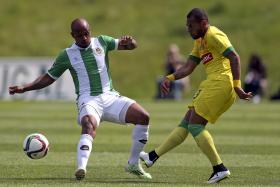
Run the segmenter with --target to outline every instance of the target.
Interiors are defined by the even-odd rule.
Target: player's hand
[[[164,78],[164,79],[161,83],[160,88],[162,95],[165,96],[169,93],[170,89],[170,80],[166,78]]]
[[[253,95],[252,96],[252,92],[247,92],[249,93],[244,92],[244,90],[242,88],[238,87],[234,87],[234,89],[236,93],[240,99],[249,100],[251,99]]]
[[[14,95],[16,93],[24,93],[24,88],[21,86],[10,86],[9,89],[9,93],[10,95]]]
[[[120,39],[120,44],[123,45],[131,45],[133,41],[133,38],[130,36],[122,36]]]

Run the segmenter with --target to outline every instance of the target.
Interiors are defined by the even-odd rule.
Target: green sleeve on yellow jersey
[[[233,47],[231,47],[233,46],[229,47],[223,52],[223,56],[226,56],[224,57],[228,56],[229,53],[233,51],[235,51]]]
[[[198,46],[198,42],[196,41],[194,41],[194,46],[190,55],[189,54],[189,58],[196,62],[198,64],[199,64],[201,60],[199,54]]]
[[[191,55],[189,55],[189,58],[194,61],[198,64],[200,63],[201,59],[195,56]]]

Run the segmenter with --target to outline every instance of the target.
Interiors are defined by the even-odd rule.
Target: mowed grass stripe
[[[228,145],[221,144],[217,144],[217,148],[221,154],[248,154],[271,155],[279,155],[279,145],[242,145],[243,146],[238,145],[234,145],[226,144]],[[127,152],[129,155],[130,147],[130,143],[124,144],[125,143],[119,144],[100,143],[96,142],[98,143],[94,143],[94,148],[92,149],[96,152],[109,152],[116,153]],[[77,142],[71,142],[66,144],[58,143],[50,145],[50,152],[72,152],[76,150],[76,146]],[[198,148],[196,144],[183,144],[172,150],[172,153],[201,153],[200,149]],[[9,152],[13,152],[17,153],[23,149],[21,144],[1,143],[1,151]],[[159,144],[149,144],[146,146],[146,150],[151,150],[155,148]],[[265,146],[265,149],[262,148]]]
[[[238,136],[242,136],[247,137],[245,136],[253,137],[251,136],[267,138],[269,137],[273,138],[274,137],[279,137],[280,131],[277,129],[266,129],[268,128],[262,129],[254,129],[256,128],[248,129],[222,129],[216,128],[218,129],[211,129],[209,130],[212,135],[216,136],[223,135],[227,135],[227,134],[231,137]],[[80,129],[81,128],[74,127],[73,128],[74,124],[69,124],[70,127],[68,127],[62,126],[64,127],[57,126],[57,128],[53,127],[50,128],[46,126],[32,126],[26,127],[23,125],[18,128],[14,127],[6,127],[1,129],[0,135],[10,134],[16,132],[27,133],[31,132],[35,130],[40,130],[53,135],[58,135],[62,133],[60,132],[63,132],[70,135],[79,133]],[[114,129],[114,131],[109,133],[111,135],[130,135],[131,131],[130,128],[123,127],[120,129]],[[166,129],[151,129],[151,136],[161,136],[165,134],[169,134],[170,133],[172,129],[168,128]],[[105,130],[98,129],[98,133],[102,136],[106,136],[106,132],[102,132]]]
[[[46,173],[45,170],[50,166],[46,165],[37,165],[37,167],[31,166],[21,167],[13,166],[9,167],[1,166],[5,172],[5,174],[1,179],[1,184],[26,185],[42,186],[43,185],[53,186],[59,184],[59,186],[110,186],[191,186],[195,185],[204,186],[210,171],[205,167],[189,167],[187,168],[183,166],[159,166],[149,169],[149,171],[153,176],[153,180],[151,181],[140,180],[129,174],[125,173],[123,169],[119,167],[109,166],[101,166],[89,167],[87,177],[81,184],[74,180],[72,167],[66,166],[51,166],[53,171],[52,173]],[[270,178],[260,174],[262,169],[259,167],[243,167],[242,169],[239,167],[232,167],[231,169],[232,175],[230,179],[226,180],[221,183],[222,186],[262,186],[273,185],[277,186],[279,179],[274,177],[280,168],[278,167],[270,168]],[[248,173],[253,175],[261,175],[255,179],[248,179]],[[34,177],[29,177],[34,173],[38,175]],[[246,173],[242,170],[248,171]],[[157,172],[162,171],[164,172]]]
[[[38,165],[53,165],[55,166],[72,165],[74,170],[76,166],[76,152],[50,152],[45,158],[38,160],[33,160],[24,155],[23,152],[14,153],[12,152],[1,152],[0,157],[7,156],[1,160],[1,165],[32,165],[35,167]],[[233,166],[238,167],[236,166],[253,167],[280,167],[280,155],[265,155],[265,156],[257,154],[221,154],[221,156],[226,165],[230,167]],[[208,165],[211,170],[211,165],[203,153],[176,153],[172,152],[159,159],[155,166],[173,166],[196,167],[201,167],[203,166],[208,167]],[[124,167],[127,163],[129,152],[123,152],[119,153],[111,152],[99,152],[93,151],[91,156],[89,160],[89,167],[102,166],[115,166]]]
[[[236,145],[240,146],[245,145],[243,146],[250,145],[260,145],[267,146],[271,145],[280,146],[280,141],[278,137],[269,136],[263,137],[265,136],[240,136],[214,135],[215,144],[220,145]],[[42,133],[48,137],[50,144],[56,145],[60,143],[65,144],[77,143],[80,136],[78,130],[76,133],[66,134],[61,133],[57,134],[46,133],[46,131],[42,131],[40,128],[35,131],[28,131],[28,133],[38,132]],[[128,133],[116,134],[112,133],[104,134],[99,133],[97,137],[95,138],[94,142],[98,144],[110,144],[117,145],[118,143],[122,144],[124,143],[131,144],[131,135]],[[7,143],[8,144],[22,144],[23,141],[27,134],[25,131],[22,135],[18,135],[12,132],[11,135],[7,134],[1,134],[1,139],[2,137],[1,143],[3,144]],[[158,145],[163,141],[169,132],[165,132],[164,136],[159,135],[155,135],[150,138],[146,146],[149,146],[149,144]],[[195,144],[193,139],[190,135],[184,142],[184,144]],[[0,146],[0,152],[2,149]],[[22,132],[17,132],[20,133]]]

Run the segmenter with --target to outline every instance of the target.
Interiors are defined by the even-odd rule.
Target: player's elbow
[[[240,56],[236,53],[235,57],[235,61],[239,63],[240,61]]]
[[[240,62],[240,56],[235,52],[234,52],[230,53],[230,55],[228,56],[228,60],[229,59],[231,64],[241,63]]]

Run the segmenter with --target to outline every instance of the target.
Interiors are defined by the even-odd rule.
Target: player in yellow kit
[[[215,183],[229,176],[230,172],[224,165],[216,149],[212,138],[209,132],[205,128],[208,122],[215,123],[219,116],[223,113],[234,103],[236,95],[241,99],[249,100],[252,96],[251,93],[245,93],[241,87],[240,76],[240,60],[238,55],[225,34],[217,28],[209,25],[208,17],[204,10],[198,8],[194,8],[188,13],[186,23],[187,29],[194,41],[194,47],[186,63],[174,73],[165,77],[161,84],[161,90],[163,94],[168,94],[170,87],[170,82],[187,76],[191,74],[198,64],[203,64],[207,74],[207,79],[202,82],[193,98],[193,103],[189,105],[189,109],[179,126],[174,129],[163,143],[159,145],[156,149],[148,153],[141,152],[140,157],[145,163],[147,167],[152,166],[158,158],[173,148],[180,144],[185,140],[189,133],[193,136],[198,146],[201,150],[209,159],[213,167],[213,172],[207,182],[210,183]]]

